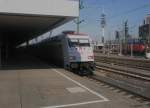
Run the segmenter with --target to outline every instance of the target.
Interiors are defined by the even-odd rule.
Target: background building
[[[148,15],[147,16],[145,20],[146,24],[150,24],[150,14]]]
[[[145,19],[143,25],[142,24],[139,28],[139,36],[140,38],[149,42],[150,42],[150,15],[148,15]]]

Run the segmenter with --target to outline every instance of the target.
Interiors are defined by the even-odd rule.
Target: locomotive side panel
[[[43,59],[48,62],[56,65],[63,66],[63,53],[62,44],[57,42],[50,42],[47,44],[41,45],[40,48],[37,49],[40,49],[39,52],[40,50],[39,54],[38,54],[41,59]]]
[[[46,57],[50,58],[50,61],[55,64],[61,66],[65,65],[64,64],[63,50],[63,47],[61,42],[59,43],[53,43],[53,42],[49,44],[51,45],[48,45],[48,47],[51,51],[52,52],[48,51],[49,52],[49,56]]]

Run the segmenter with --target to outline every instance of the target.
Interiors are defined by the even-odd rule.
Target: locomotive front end
[[[71,70],[75,70],[76,71],[80,74],[84,74],[93,73],[94,67],[94,56],[93,49],[90,43],[90,39],[89,36],[81,36],[79,35],[73,36],[74,35],[68,37],[68,43],[69,49],[68,47],[69,56],[68,54],[69,58],[69,62]]]

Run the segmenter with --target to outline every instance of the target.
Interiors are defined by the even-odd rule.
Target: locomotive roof
[[[68,35],[78,35],[83,36],[81,35],[86,36],[88,35],[85,33],[78,33],[74,31],[69,30],[71,31],[64,31],[61,33]]]
[[[57,40],[61,39],[65,37],[74,38],[81,38],[82,35],[82,38],[87,38],[88,37],[89,39],[89,35],[81,33],[62,33],[62,34],[52,37],[51,36],[51,40]]]

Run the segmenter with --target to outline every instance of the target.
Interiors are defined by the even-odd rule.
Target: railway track
[[[149,101],[150,97],[150,92],[149,94],[150,88],[150,76],[147,74],[137,74],[135,71],[135,74],[132,70],[132,73],[130,70],[126,71],[125,71],[121,69],[119,70],[120,69],[115,69],[110,67],[97,65],[96,68],[96,72],[94,76],[90,76],[89,78],[90,78],[97,81],[103,82],[111,86],[116,87],[120,89],[124,90],[130,93],[136,95],[134,96],[140,97],[147,100],[148,99]]]
[[[120,66],[124,66],[128,67],[141,69],[144,70],[150,71],[150,61],[148,60],[137,60],[129,59],[119,58],[105,57],[106,56],[103,57],[99,56],[95,56],[95,58],[96,62],[100,62],[99,61],[103,63],[112,64],[114,64]]]
[[[129,98],[133,99],[143,104],[145,104],[149,106],[150,106],[150,98],[148,97],[146,97],[140,94],[126,89],[122,87],[120,87],[114,84],[110,83],[107,81],[106,82],[103,78],[99,78],[101,77],[95,75],[95,76],[90,77],[86,77],[87,79],[93,81],[99,85],[100,83],[100,85],[113,91],[113,92],[121,94],[126,97]]]
[[[142,73],[142,70],[133,70],[135,69],[130,70],[129,68],[117,67],[115,66],[117,65],[110,65],[110,66],[106,64],[98,63],[96,66],[97,69],[109,72],[121,75],[129,77],[131,77],[143,80],[148,81],[150,81],[150,74],[147,70],[147,72],[143,71]]]

